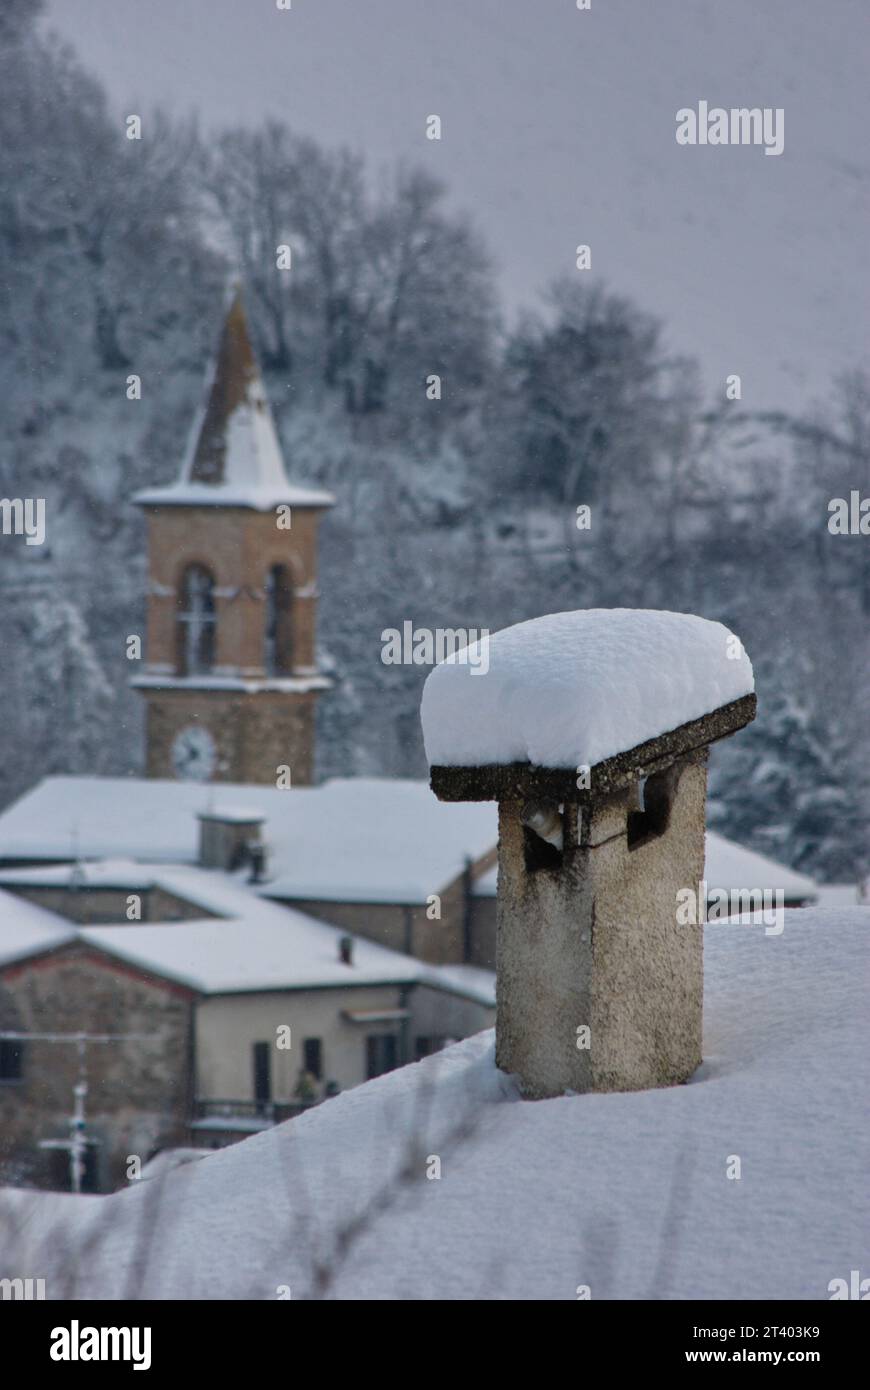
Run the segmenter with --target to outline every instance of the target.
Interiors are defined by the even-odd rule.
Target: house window
[[[186,568],[182,576],[178,598],[177,639],[177,668],[180,675],[185,676],[209,673],[214,667],[216,619],[213,577],[204,566],[192,565]]]
[[[266,600],[264,665],[268,675],[292,675],[293,665],[293,587],[290,571],[283,565],[275,565],[268,571],[265,588]]]
[[[0,1082],[18,1082],[22,1080],[23,1070],[22,1066],[23,1044],[20,1040],[6,1039],[0,1039]]]
[[[392,1070],[397,1066],[398,1049],[398,1041],[396,1035],[392,1034],[370,1035],[366,1040],[367,1066],[367,1078],[371,1079]]]
[[[322,1040],[318,1038],[308,1038],[303,1041],[304,1070],[309,1073],[317,1080],[321,1080],[323,1075],[322,1058]]]
[[[259,1105],[265,1105],[270,1103],[272,1098],[271,1070],[271,1051],[269,1042],[260,1041],[253,1044],[253,1082],[254,1100]]]

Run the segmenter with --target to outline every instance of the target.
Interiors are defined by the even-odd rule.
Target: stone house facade
[[[85,1043],[83,1060],[77,1043],[36,1037],[16,1046],[6,1043],[0,1078],[0,1170],[4,1181],[60,1188],[67,1183],[67,1158],[62,1150],[40,1149],[41,1140],[65,1140],[70,1133],[64,1118],[72,1113],[74,1085],[83,1078],[87,1083],[87,1127],[93,1146],[87,1185],[93,1190],[112,1190],[125,1180],[129,1156],[138,1156],[143,1164],[156,1149],[184,1142],[194,1094],[194,992],[177,983],[146,974],[77,940],[45,953],[0,968],[0,1031],[58,1036],[117,1033],[139,1035],[128,1041]]]

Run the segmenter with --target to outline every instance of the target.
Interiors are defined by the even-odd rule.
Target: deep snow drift
[[[110,1197],[78,1199],[16,1192],[0,1196],[1,1273],[46,1277],[48,1297],[280,1298],[417,1299],[576,1299],[578,1286],[588,1285],[592,1298],[828,1299],[830,1281],[868,1267],[867,1109],[870,1038],[866,1001],[870,910],[788,910],[782,936],[767,937],[760,925],[717,924],[706,929],[705,1063],[688,1085],[643,1093],[573,1096],[542,1102],[519,1102],[512,1081],[494,1068],[491,1032],[332,1099],[301,1118]]]
[[[547,615],[516,624],[474,644],[472,659],[460,651],[435,667],[424,685],[420,712],[429,765],[469,766],[526,762],[548,768],[571,768],[595,763],[625,751],[753,692],[753,669],[738,639],[721,624],[690,614],[638,609],[588,609]]]

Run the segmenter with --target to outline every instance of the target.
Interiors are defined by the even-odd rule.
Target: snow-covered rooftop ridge
[[[77,1270],[76,1298],[110,1297],[120,1285],[137,1298],[274,1299],[277,1286],[289,1285],[297,1298],[575,1300],[582,1284],[594,1299],[829,1299],[829,1282],[860,1265],[860,1234],[870,1219],[865,1157],[856,1136],[856,1103],[870,1082],[870,1026],[862,984],[870,961],[870,911],[787,911],[783,935],[770,937],[757,925],[707,927],[703,1065],[687,1085],[641,1092],[579,1095],[521,1104],[510,1078],[496,1070],[490,1032],[349,1091],[274,1129],[170,1172],[158,1193],[151,1182],[91,1202],[18,1191],[0,1196],[0,1215],[22,1240],[45,1244],[5,1250],[13,1268],[38,1268],[54,1297],[66,1297],[70,1270]],[[743,1181],[727,1182],[726,1159],[736,1153],[743,1162]],[[134,1238],[145,1222],[150,1234],[148,1258],[137,1268],[141,1243]],[[429,1155],[440,1157],[440,1181],[428,1181]]]
[[[0,814],[0,860],[52,860],[125,858],[154,863],[195,863],[199,854],[199,813],[210,811],[210,801],[240,805],[263,814],[269,881],[262,891],[271,896],[304,900],[423,903],[461,875],[466,858],[477,860],[495,847],[497,836],[496,808],[486,803],[446,805],[433,797],[425,781],[371,778],[331,779],[318,786],[287,789],[255,785],[221,784],[216,794],[208,785],[170,780],[63,776],[47,778]]]
[[[427,756],[431,766],[480,766],[522,763],[557,769],[591,766],[698,719],[754,692],[753,669],[738,639],[723,625],[694,615],[651,610],[590,609],[548,615],[523,622],[484,638],[466,653],[456,653],[430,671],[423,690],[421,716]]]
[[[156,885],[154,870],[128,858],[83,859],[62,863],[40,864],[16,868],[0,868],[0,885],[67,888],[72,882],[94,889],[148,890]]]
[[[335,498],[326,491],[296,486],[288,480],[274,421],[253,350],[240,294],[237,290],[226,314],[216,358],[209,375],[206,398],[194,421],[179,479],[172,485],[139,491],[133,499],[141,505],[237,506],[266,511],[283,504],[302,508],[333,506]]]

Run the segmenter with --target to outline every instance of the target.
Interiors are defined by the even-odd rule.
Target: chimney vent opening
[[[536,872],[543,869],[559,869],[563,862],[564,829],[563,820],[564,807],[531,801],[524,805],[521,818],[523,824],[525,865],[527,872]]]
[[[678,764],[673,764],[664,771],[656,773],[641,781],[639,788],[638,800],[642,809],[629,812],[627,818],[627,846],[631,851],[664,835],[668,828],[672,807],[681,769]]]

